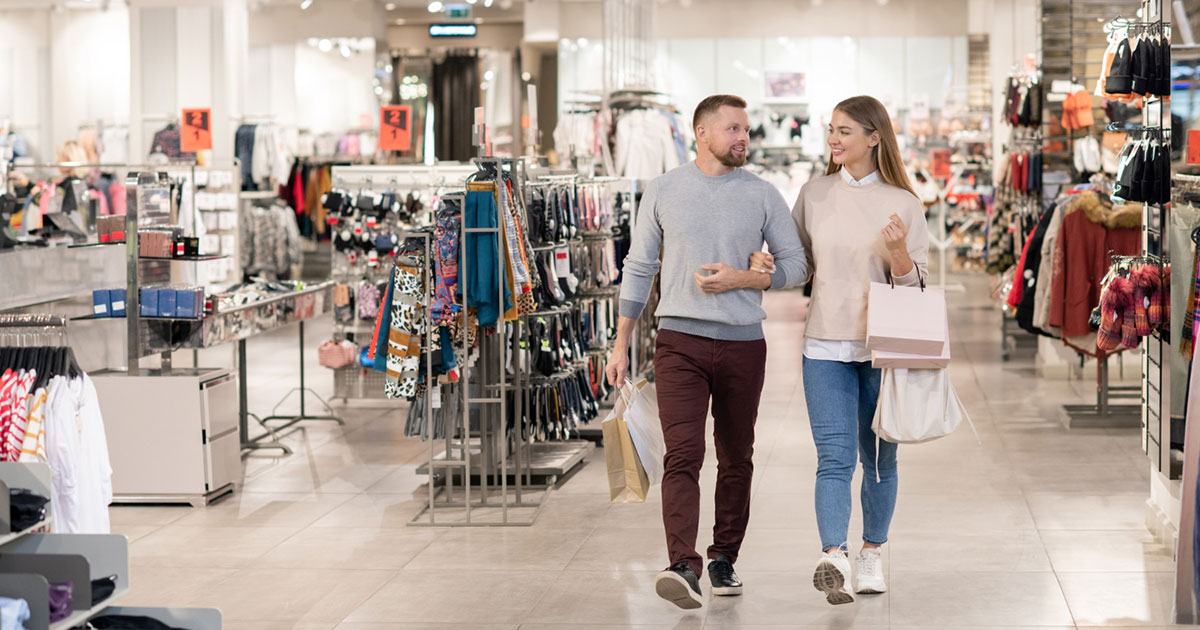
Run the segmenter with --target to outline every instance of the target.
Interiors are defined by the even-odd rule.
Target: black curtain
[[[472,133],[474,121],[474,109],[480,105],[480,79],[477,54],[448,54],[443,61],[434,61],[432,75],[431,94],[434,104],[435,153],[438,160],[467,161],[475,156]]]

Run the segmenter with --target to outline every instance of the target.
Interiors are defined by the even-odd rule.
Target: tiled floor
[[[340,409],[348,426],[314,423],[286,439],[298,452],[289,458],[253,457],[247,461],[244,487],[233,497],[204,510],[170,507],[114,507],[114,529],[131,537],[133,591],[126,603],[221,607],[229,629],[273,630],[286,628],[366,630],[535,629],[846,628],[880,629],[1166,627],[1170,624],[1173,560],[1168,550],[1154,543],[1143,525],[1150,470],[1133,430],[1065,430],[1054,413],[1063,402],[1088,402],[1091,383],[1037,380],[1027,358],[1004,364],[999,357],[999,314],[987,306],[982,278],[969,278],[970,293],[951,296],[955,386],[975,421],[983,445],[966,429],[936,443],[902,448],[900,498],[887,555],[891,592],[834,609],[810,586],[811,570],[819,546],[812,506],[816,455],[806,420],[799,366],[803,300],[797,293],[768,295],[769,371],[759,419],[753,518],[738,569],[747,586],[744,597],[715,600],[698,612],[682,612],[655,597],[651,579],[666,562],[657,496],[644,505],[609,505],[602,452],[553,494],[537,525],[528,529],[430,529],[405,526],[419,510],[423,479],[414,472],[427,453],[424,443],[403,437],[402,410],[356,403]],[[295,330],[291,329],[250,343],[252,409],[264,412],[294,384]],[[715,461],[710,451],[705,478],[701,546],[710,538]],[[308,352],[309,374],[320,392],[331,391],[331,377]],[[308,327],[311,348],[328,333],[328,321]],[[227,351],[204,360],[223,361]]]

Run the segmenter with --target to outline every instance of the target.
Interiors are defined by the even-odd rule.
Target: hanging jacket
[[[1049,317],[1049,325],[1062,328],[1063,339],[1086,336],[1095,334],[1087,323],[1092,311],[1099,303],[1101,280],[1111,266],[1111,255],[1137,255],[1141,249],[1142,208],[1140,204],[1127,204],[1115,206],[1103,201],[1093,190],[1081,193],[1069,206],[1063,218],[1056,245],[1055,263],[1060,263],[1054,270]]]

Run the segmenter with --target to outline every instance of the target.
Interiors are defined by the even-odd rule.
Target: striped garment
[[[17,372],[10,369],[5,369],[2,375],[0,375],[0,436],[2,436],[4,431],[9,424],[15,406],[14,402],[15,400],[14,395],[21,379]]]
[[[41,387],[31,398],[30,408],[22,446],[18,459],[22,462],[48,462],[46,447],[45,420],[48,392],[45,387]]]
[[[30,398],[29,394],[36,377],[36,371],[30,370],[19,376],[11,397],[12,408],[6,423],[0,424],[0,461],[14,462],[18,460],[24,441],[30,408]]]

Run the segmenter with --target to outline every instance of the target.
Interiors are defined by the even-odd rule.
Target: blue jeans
[[[803,358],[803,373],[805,392],[811,427],[818,453],[815,505],[823,551],[846,546],[852,506],[851,484],[857,460],[861,461],[863,469],[861,497],[864,522],[863,541],[880,546],[886,542],[897,499],[897,444],[881,441],[878,462],[878,482],[876,478],[876,436],[871,427],[878,400],[881,371],[871,367],[869,362],[846,363]]]

